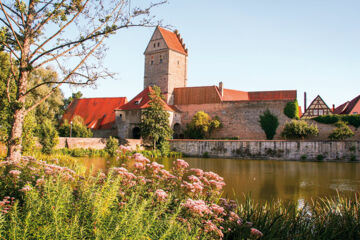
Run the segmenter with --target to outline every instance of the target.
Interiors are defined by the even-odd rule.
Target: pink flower
[[[153,162],[150,164],[150,168],[154,171],[152,172],[158,173],[162,168],[163,170],[164,166],[160,164],[156,163],[158,162]]]
[[[201,177],[202,177],[204,173],[202,169],[195,168],[191,168],[190,171],[194,172],[196,176]]]
[[[145,157],[140,153],[135,153],[132,157],[134,158],[135,162],[140,162],[146,164],[146,163],[150,163],[150,160]]]
[[[32,190],[32,187],[28,185],[24,186],[22,189],[18,190],[22,192],[27,192]]]
[[[204,175],[207,179],[211,180],[220,181],[224,181],[224,179],[217,174],[213,172],[209,171],[211,172],[205,172]]]
[[[185,161],[181,159],[178,159],[173,162],[175,168],[180,169],[185,169],[189,167],[189,164]]]
[[[216,204],[211,204],[210,209],[215,213],[219,215],[225,215],[224,208],[219,206]]]
[[[45,182],[44,178],[39,178],[38,180],[37,178],[36,185],[36,186],[40,186],[44,184]]]
[[[259,238],[263,236],[262,232],[261,232],[258,230],[254,228],[251,228],[250,233],[250,234],[256,238]]]
[[[158,201],[165,201],[167,199],[168,195],[164,190],[160,189],[159,189],[155,191],[155,194]]]
[[[224,236],[222,232],[214,223],[209,220],[204,222],[204,228],[205,232],[213,232],[221,238],[223,238],[223,236]]]
[[[187,199],[187,201],[183,204],[181,205],[183,206],[189,210],[191,214],[197,215],[204,216],[204,214],[210,214],[212,213],[208,206],[206,204],[203,200],[199,200]]]
[[[12,170],[8,172],[10,173],[8,174],[12,175],[12,176],[17,178],[17,176],[18,178],[21,173],[21,171],[17,170]]]
[[[141,162],[135,162],[134,164],[134,168],[138,170],[145,170],[145,164]]]

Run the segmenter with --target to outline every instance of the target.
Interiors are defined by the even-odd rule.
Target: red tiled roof
[[[63,116],[62,120],[66,120],[71,121],[75,116],[79,116],[83,118],[85,123],[88,128],[95,129],[110,129],[114,126],[115,122],[115,114],[114,110],[124,105],[127,101],[126,97],[117,97],[115,98],[93,98],[77,99],[73,100],[67,109]]]
[[[158,28],[164,39],[169,49],[179,52],[185,55],[187,55],[187,50],[185,50],[184,46],[183,46],[178,37],[175,33],[165,29],[158,26]]]
[[[348,101],[344,103],[337,107],[336,108],[334,111],[334,114],[351,114],[352,111],[359,101],[360,99],[360,95],[349,101]]]
[[[239,90],[224,89],[224,95],[222,98],[223,101],[249,101],[270,100],[295,100],[297,97],[297,91],[295,90],[270,91],[253,92],[237,91]]]
[[[129,110],[144,109],[148,107],[149,107],[150,100],[149,93],[153,91],[151,87],[150,86],[146,88],[136,96],[130,101],[126,104],[123,105],[116,110]],[[164,109],[168,111],[174,111],[174,109],[169,106],[166,102],[162,100],[163,101]]]
[[[299,114],[300,119],[302,115],[302,110],[301,106],[298,106]]]

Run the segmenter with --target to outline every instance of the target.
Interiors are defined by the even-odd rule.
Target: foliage
[[[76,99],[80,99],[83,95],[81,91],[79,91],[75,93],[72,93],[72,96],[63,99],[63,103],[62,107],[60,111],[61,111],[61,115],[63,115],[72,101]]]
[[[333,114],[335,115],[324,115],[313,118],[313,120],[314,120],[320,123],[329,124],[334,124],[338,122],[339,121],[347,122],[348,124],[353,126],[357,129],[359,126],[360,128],[360,114],[344,115],[337,115]]]
[[[87,1],[75,0],[29,1],[21,1],[5,0],[1,2],[0,15],[0,50],[10,54],[9,59],[14,59],[15,70],[7,66],[7,70],[12,70],[6,79],[6,89],[10,89],[9,93],[15,93],[10,104],[12,124],[8,142],[9,158],[14,161],[19,161],[21,157],[21,140],[24,117],[52,96],[64,83],[79,86],[93,85],[98,79],[113,76],[101,64],[106,49],[105,40],[111,35],[122,29],[134,27],[159,25],[151,12],[154,8],[167,2],[160,0],[138,4],[131,4],[131,1],[123,1],[91,0]],[[43,82],[37,82],[31,85],[31,76],[52,64],[56,65],[61,72],[58,79],[50,78]],[[43,92],[32,102],[28,98],[37,91],[41,91],[46,85],[49,89]],[[44,114],[53,114],[46,105],[37,110]]]
[[[70,131],[72,137],[89,138],[93,136],[91,129],[88,129],[86,125],[85,126],[84,121],[81,116],[76,115],[72,120],[72,127],[68,120],[65,119],[64,121],[59,128],[59,135],[62,137],[70,137]]]
[[[30,152],[34,149],[36,141],[35,135],[35,131],[37,126],[37,124],[34,112],[31,112],[25,117],[24,122],[22,138],[22,142],[23,152]]]
[[[0,196],[9,196],[0,202],[0,226],[1,236],[5,239],[12,239],[16,236],[20,236],[24,239],[36,239],[40,237],[46,239],[97,239],[104,238],[115,239],[234,239],[234,232],[243,238],[258,237],[262,234],[243,222],[235,212],[237,205],[224,199],[219,200],[224,183],[222,178],[213,172],[205,172],[200,169],[188,169],[189,165],[184,161],[179,159],[173,162],[173,168],[169,171],[165,170],[163,165],[150,161],[140,154],[134,154],[130,160],[134,163],[117,168],[112,168],[108,174],[101,173],[95,178],[90,175],[82,175],[66,167],[52,163],[52,164],[29,157],[23,157],[21,161],[16,164],[10,161],[0,162]]]
[[[140,128],[141,130],[141,134],[145,141],[149,141],[152,145],[153,149],[157,148],[156,144],[161,142],[160,146],[162,146],[164,141],[166,141],[172,137],[173,132],[170,126],[169,118],[169,114],[164,108],[164,102],[161,95],[161,91],[159,87],[153,86],[149,94],[150,101],[149,103],[149,107],[142,111],[141,118]]]
[[[219,118],[216,115],[213,120],[208,114],[203,111],[198,111],[193,117],[191,121],[186,127],[185,133],[185,137],[191,139],[200,139],[209,138],[214,130],[218,129],[222,127],[222,124]]]
[[[343,197],[339,196],[334,198],[325,198],[315,199],[308,203],[305,203],[305,206],[301,206],[296,202],[290,202],[274,201],[263,203],[259,203],[255,202],[248,197],[245,198],[245,203],[240,205],[237,212],[240,217],[244,220],[252,223],[261,230],[264,235],[261,239],[292,239],[296,240],[309,239],[325,239],[329,240],[344,239],[360,239],[360,202],[357,196],[353,197]]]
[[[50,120],[45,120],[41,125],[39,132],[39,141],[42,146],[42,152],[48,154],[50,154],[58,143],[59,142],[58,133],[56,129]]]
[[[290,122],[285,123],[285,125],[283,130],[281,134],[283,138],[290,139],[303,139],[307,137],[313,136],[317,136],[319,134],[319,130],[315,124],[311,124],[310,127],[307,122],[303,120],[293,120]]]
[[[274,137],[276,133],[276,130],[279,124],[278,119],[275,115],[271,113],[269,109],[268,109],[261,115],[260,116],[260,123],[261,127],[264,131],[268,140],[272,140]]]
[[[354,132],[347,126],[345,122],[341,121],[339,121],[335,123],[336,129],[335,127],[331,133],[330,132],[329,139],[334,140],[343,140],[350,137],[354,136]]]
[[[288,117],[292,119],[299,119],[299,108],[297,100],[296,100],[292,102],[288,102],[285,107],[284,110],[284,114]]]
[[[115,137],[111,137],[107,139],[105,150],[111,157],[114,157],[116,155],[119,148],[119,143],[118,139],[114,138]]]

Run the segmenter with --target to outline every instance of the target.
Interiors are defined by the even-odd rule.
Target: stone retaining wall
[[[271,141],[233,140],[186,140],[171,140],[170,143],[171,147],[174,151],[178,151],[188,156],[201,156],[218,157],[231,158],[254,159],[268,159],[291,160],[340,160],[349,161],[360,160],[360,141],[287,141],[275,140]]]

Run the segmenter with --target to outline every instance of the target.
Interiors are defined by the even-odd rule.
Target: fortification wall
[[[171,140],[170,143],[171,147],[174,151],[178,151],[189,156],[198,156],[221,157],[228,158],[251,159],[268,159],[291,160],[328,160],[351,161],[360,160],[360,141],[281,141],[277,140],[269,141],[254,141],[232,140]]]
[[[207,104],[175,105],[182,112],[182,116],[181,122],[184,129],[186,124],[190,122],[193,116],[199,111],[204,111],[210,115],[211,117],[218,116],[223,124],[223,128],[217,130],[212,134],[211,138],[223,138],[238,137],[238,139],[248,139],[261,140],[266,139],[265,134],[260,125],[259,118],[267,108],[278,117],[279,125],[274,139],[280,139],[280,134],[282,130],[282,127],[286,121],[290,119],[284,115],[283,111],[285,106],[288,101],[278,100],[276,101],[245,101],[227,102],[211,104]]]

